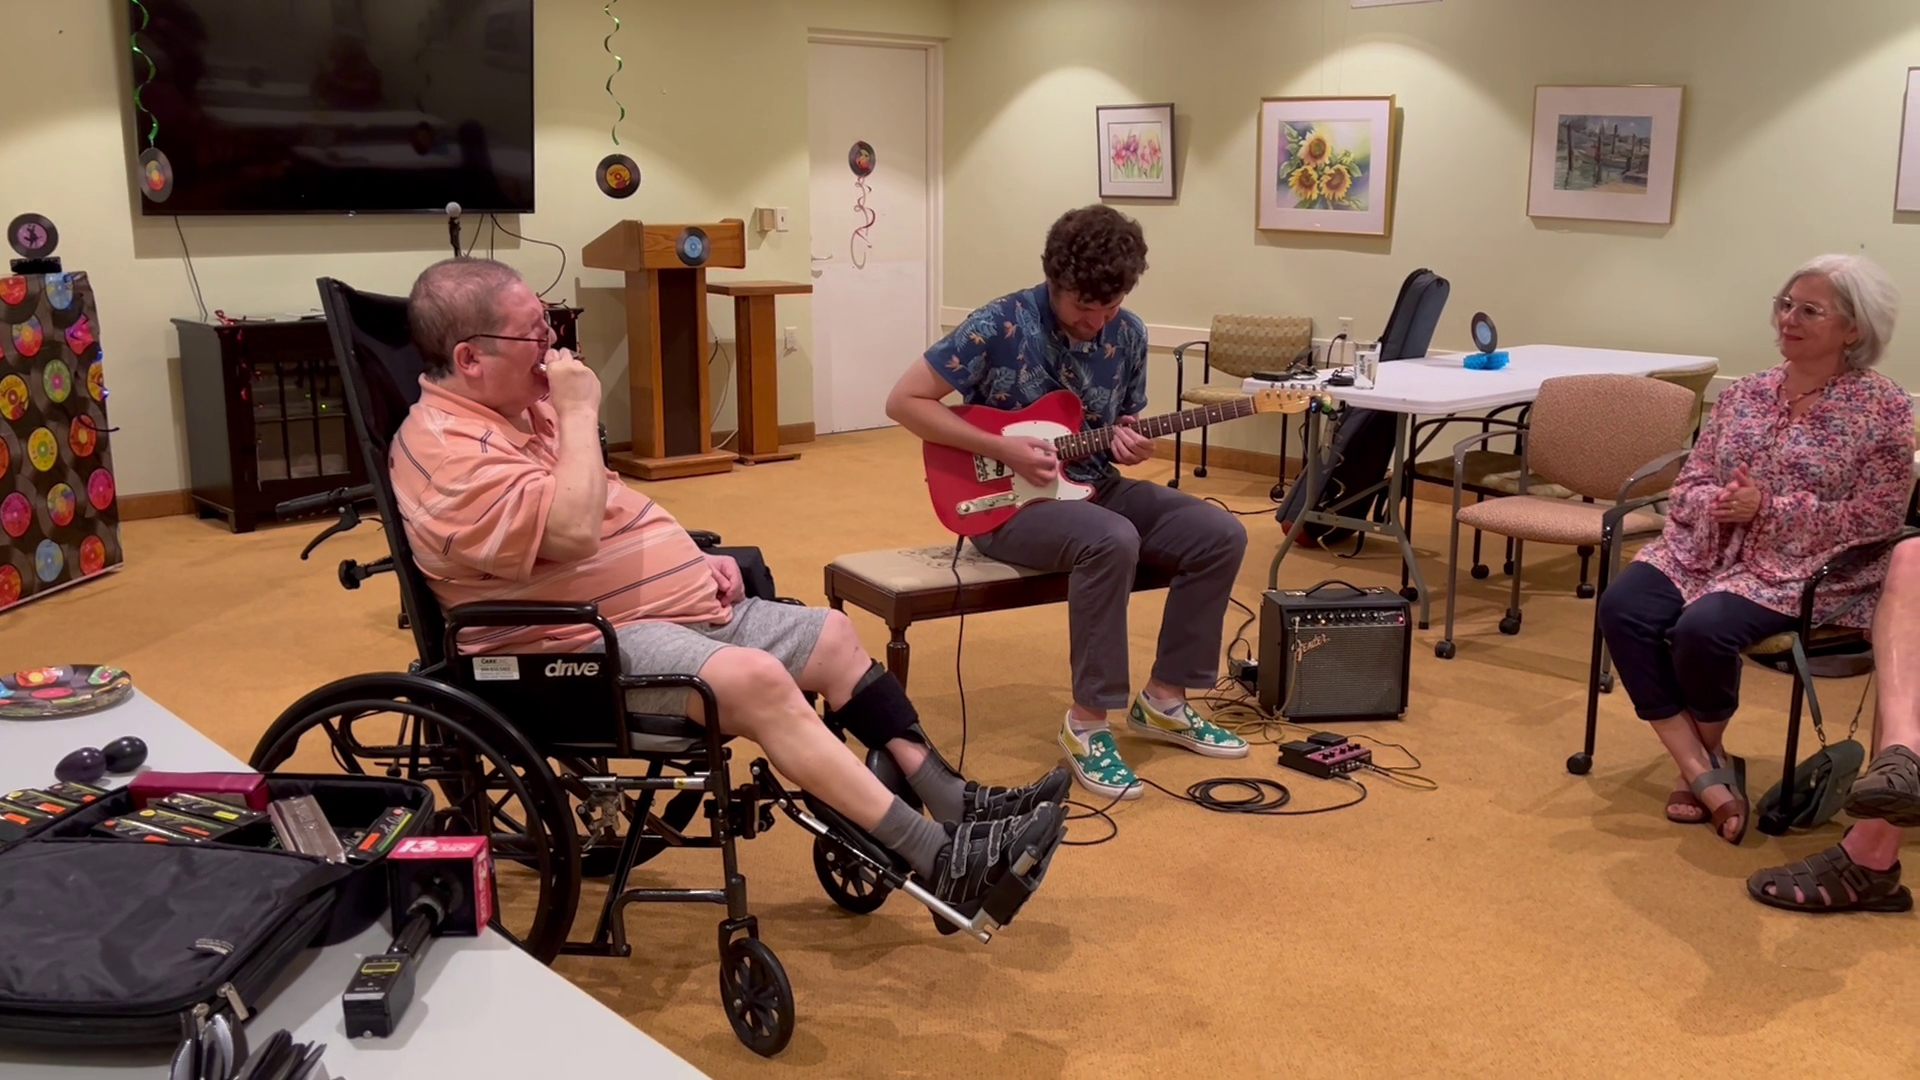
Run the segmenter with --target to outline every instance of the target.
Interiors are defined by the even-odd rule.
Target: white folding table
[[[1429,627],[1430,595],[1401,517],[1412,425],[1416,416],[1448,417],[1534,401],[1544,380],[1567,375],[1600,374],[1650,375],[1656,372],[1695,371],[1718,364],[1713,357],[1613,350],[1553,345],[1524,345],[1509,349],[1509,363],[1499,370],[1470,370],[1465,367],[1466,353],[1438,352],[1423,357],[1382,362],[1374,388],[1325,387],[1326,372],[1320,372],[1314,381],[1277,382],[1247,377],[1242,387],[1247,393],[1267,389],[1319,389],[1342,404],[1396,414],[1395,451],[1386,482],[1387,508],[1383,522],[1316,510],[1323,479],[1316,447],[1322,415],[1318,408],[1307,412],[1306,467],[1300,481],[1308,485],[1304,511],[1289,530],[1271,562],[1268,587],[1276,589],[1280,566],[1302,524],[1330,526],[1390,537],[1397,543],[1420,604],[1418,626]],[[1347,507],[1368,496],[1357,495],[1342,502]]]
[[[393,932],[381,922],[351,941],[305,953],[258,1008],[245,1030],[256,1047],[277,1029],[288,1029],[296,1042],[325,1042],[322,1064],[333,1078],[372,1080],[428,1077],[529,1077],[565,1073],[698,1079],[705,1074],[491,930],[473,938],[441,938],[429,948],[418,977],[418,993],[395,1034],[385,1039],[348,1039],[339,998],[363,957],[385,951]],[[53,721],[0,721],[0,791],[47,784],[60,757],[81,746],[99,747],[123,735],[137,735],[150,746],[147,767],[172,771],[248,771],[245,765],[138,690],[130,700],[96,714]],[[163,1077],[169,1050],[57,1052],[0,1044],[0,1076],[10,1080],[72,1080],[79,1077]]]

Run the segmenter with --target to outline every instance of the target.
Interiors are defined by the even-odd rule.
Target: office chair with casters
[[[723,712],[710,686],[696,676],[621,674],[616,630],[593,605],[499,600],[442,608],[413,559],[388,471],[388,447],[417,395],[418,356],[392,316],[406,301],[357,291],[324,278],[319,288],[371,483],[342,497],[372,500],[384,524],[389,554],[363,569],[394,574],[417,654],[404,672],[378,672],[341,678],[304,696],[281,714],[260,738],[249,763],[264,772],[292,759],[329,757],[344,771],[411,777],[439,788],[438,833],[489,836],[501,895],[495,928],[544,964],[561,955],[630,956],[624,911],[635,903],[703,903],[724,908],[717,935],[722,1006],[738,1039],[754,1052],[771,1057],[787,1045],[795,1025],[792,985],[749,908],[735,845],[774,826],[776,808],[812,835],[816,873],[831,900],[856,914],[874,911],[895,891],[927,905],[942,933],[963,931],[984,943],[1015,916],[1043,879],[1053,852],[1019,851],[993,878],[984,898],[962,910],[943,903],[917,881],[903,860],[807,792],[787,790],[763,759],[751,763],[744,783],[732,782],[730,740],[717,721]],[[462,652],[463,633],[476,627],[592,626],[600,652],[485,654]],[[629,888],[631,872],[669,848],[719,850],[720,888]],[[701,549],[735,556],[751,596],[779,600],[758,549],[720,546],[718,535],[695,532]],[[608,878],[605,898],[589,939],[570,939],[584,877]],[[921,805],[885,750],[869,749],[867,764],[904,802]],[[682,692],[698,702],[700,717],[650,711],[637,691]]]

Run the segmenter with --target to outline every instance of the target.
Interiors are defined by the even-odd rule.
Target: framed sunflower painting
[[[1264,98],[1260,106],[1257,217],[1258,229],[1383,236],[1390,234],[1393,175],[1395,98],[1389,96],[1360,98]]]

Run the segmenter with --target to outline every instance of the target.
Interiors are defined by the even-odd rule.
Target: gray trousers
[[[1131,700],[1127,608],[1137,569],[1143,562],[1175,573],[1165,602],[1152,678],[1190,689],[1212,689],[1218,678],[1225,612],[1247,542],[1244,526],[1224,509],[1160,484],[1123,478],[1115,471],[1097,483],[1091,500],[1043,502],[1028,505],[996,531],[975,538],[976,547],[991,559],[1044,571],[1070,573],[1068,611],[1074,701],[1086,708],[1109,709],[1125,708]]]

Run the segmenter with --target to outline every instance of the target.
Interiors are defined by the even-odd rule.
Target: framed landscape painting
[[[1394,169],[1394,97],[1356,98],[1265,98],[1260,102],[1256,214],[1258,229],[1382,236],[1389,235]]]
[[[1536,90],[1528,210],[1529,216],[1662,224],[1670,224],[1673,212],[1683,88],[1655,86],[1593,87],[1541,87]]]
[[[1170,103],[1141,105],[1096,107],[1099,154],[1100,198],[1175,199],[1174,106]]]

